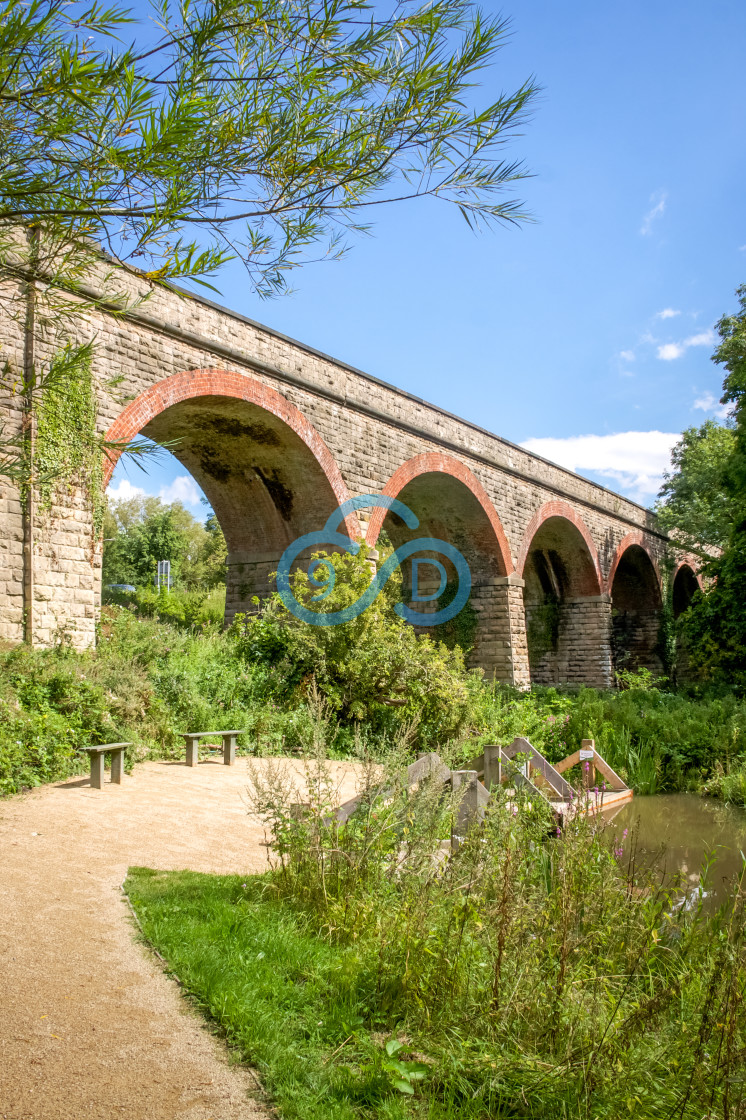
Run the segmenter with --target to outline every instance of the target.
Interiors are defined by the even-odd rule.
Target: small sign
[[[580,760],[589,760],[594,758],[594,749],[581,749],[579,752],[579,756]]]

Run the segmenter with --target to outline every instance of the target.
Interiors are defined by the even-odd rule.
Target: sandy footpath
[[[107,783],[100,792],[78,777],[0,803],[0,1119],[9,1120],[243,1120],[269,1117],[256,1077],[244,1067],[229,1064],[227,1048],[210,1034],[135,937],[132,919],[120,887],[130,865],[224,873],[249,873],[266,865],[263,829],[246,810],[247,761],[240,758],[234,767],[225,767],[220,759],[189,768],[180,763],[143,763],[118,786]],[[335,764],[343,799],[355,792],[352,768]]]

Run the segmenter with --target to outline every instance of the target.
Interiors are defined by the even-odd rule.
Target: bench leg
[[[192,767],[197,766],[198,762],[198,740],[194,739],[186,739],[186,765]]]
[[[111,761],[111,782],[121,784],[124,767],[124,750],[120,750],[112,752]]]
[[[224,765],[232,765],[235,763],[236,741],[237,736],[231,735],[223,735],[223,743]]]
[[[104,752],[98,752],[90,754],[90,783],[93,788],[101,789],[103,785],[104,769]]]

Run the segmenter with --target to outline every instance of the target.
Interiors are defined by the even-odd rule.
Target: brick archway
[[[590,683],[607,688],[611,680],[610,605],[603,594],[597,548],[584,521],[568,503],[552,500],[541,506],[529,523],[521,547],[518,570],[524,584],[524,603],[529,664],[532,681],[544,685]]]
[[[612,607],[612,646],[615,671],[646,669],[657,675],[664,671],[664,650],[661,644],[661,626],[663,618],[663,585],[659,567],[649,548],[643,531],[627,533],[617,548],[608,576],[607,587]]]
[[[508,585],[513,568],[509,547],[502,525],[486,490],[468,467],[457,459],[444,453],[426,452],[409,459],[389,479],[382,493],[399,499],[413,511],[419,522],[417,529],[410,529],[395,515],[381,508],[373,509],[366,541],[376,545],[383,530],[395,549],[417,538],[427,537],[445,541],[458,549],[468,564],[471,581],[470,598],[454,623],[453,629],[437,635],[447,642],[458,642],[468,652],[469,662],[502,679],[513,680],[518,676],[506,652],[512,648],[516,620],[511,614],[510,595],[517,590]],[[417,594],[424,591],[437,598],[441,608],[451,601],[462,578],[440,552],[424,550],[421,554],[428,575],[415,577],[413,564],[404,566],[402,573],[405,598],[423,617],[423,628],[427,630],[426,614],[436,606],[434,601],[423,608],[417,607]],[[441,576],[446,580],[445,585],[434,578],[434,564],[442,561]]]
[[[517,573],[523,578],[525,566],[534,538],[543,525],[552,518],[560,518],[570,523],[577,531],[585,543],[596,580],[596,585],[584,589],[583,593],[589,595],[600,594],[603,586],[597,548],[589,531],[583,520],[568,503],[561,501],[550,501],[541,506],[533,516],[525,531],[516,567]]]
[[[264,598],[273,590],[272,576],[286,547],[303,535],[320,530],[337,508],[350,497],[345,481],[324,440],[306,417],[280,393],[251,377],[222,369],[197,369],[170,376],[149,388],[126,407],[107,433],[109,441],[126,442],[140,432],[162,444],[174,439],[173,454],[204,490],[224,534],[227,547],[226,576],[226,624],[239,612],[253,610],[254,597]],[[357,515],[353,510],[344,522],[352,541],[363,536]],[[108,463],[107,483],[113,469],[114,462]]]
[[[509,544],[498,515],[485,489],[470,469],[456,458],[440,453],[425,453],[414,457],[400,466],[390,478],[383,490],[384,495],[396,498],[406,486],[421,476],[429,474],[443,474],[455,479],[467,488],[479,504],[494,533],[497,554],[504,574],[512,574],[513,567]],[[368,544],[375,547],[387,513],[384,508],[376,508],[371,516],[366,539]]]
[[[329,449],[316,429],[300,410],[274,389],[244,374],[216,368],[207,368],[186,371],[172,375],[152,386],[129,403],[105,434],[106,441],[121,443],[130,441],[161,413],[179,403],[201,397],[221,397],[244,401],[263,409],[283,422],[304,442],[323,472],[339,505],[350,498],[349,491]],[[356,540],[363,535],[357,515],[353,510],[344,521],[351,539]],[[111,452],[104,463],[104,486],[108,485],[121,452]]]
[[[627,550],[634,545],[641,548],[646,554],[651,564],[656,576],[659,592],[662,596],[662,579],[660,570],[657,560],[650,550],[646,541],[644,533],[640,531],[634,531],[625,535],[616,550],[605,585],[606,591],[611,594],[615,577],[619,564]]]
[[[705,587],[700,568],[701,559],[693,554],[687,554],[679,560],[673,570],[672,577],[674,582],[681,571],[685,568],[690,569],[697,583],[699,590],[704,591]]]

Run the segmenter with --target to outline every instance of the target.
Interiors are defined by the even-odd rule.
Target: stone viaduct
[[[415,536],[433,536],[452,542],[469,560],[473,582],[471,604],[477,620],[472,660],[490,675],[524,688],[529,682],[611,684],[615,667],[661,669],[659,642],[665,586],[672,588],[674,611],[684,609],[697,585],[696,560],[677,551],[646,509],[420,399],[208,301],[157,288],[123,313],[104,306],[79,318],[79,337],[95,339],[94,373],[100,430],[111,440],[126,441],[141,433],[158,441],[177,440],[175,455],[203,488],[221,524],[228,544],[226,620],[269,589],[268,579],[285,547],[302,533],[320,529],[333,510],[348,497],[373,492],[399,497],[415,512],[421,525],[414,532],[382,508],[349,516],[347,531],[375,546],[383,530],[395,547]],[[46,646],[64,631],[78,647],[93,644],[100,594],[100,541],[95,540],[91,504],[82,488],[61,485],[48,512],[35,511],[0,478],[0,639],[14,643],[26,638]],[[0,310],[2,359],[20,367],[24,353],[24,325]],[[4,405],[6,428],[22,423],[20,405],[12,400]],[[142,281],[124,276],[133,296],[146,290]],[[40,361],[52,342],[41,335],[36,343]]]

